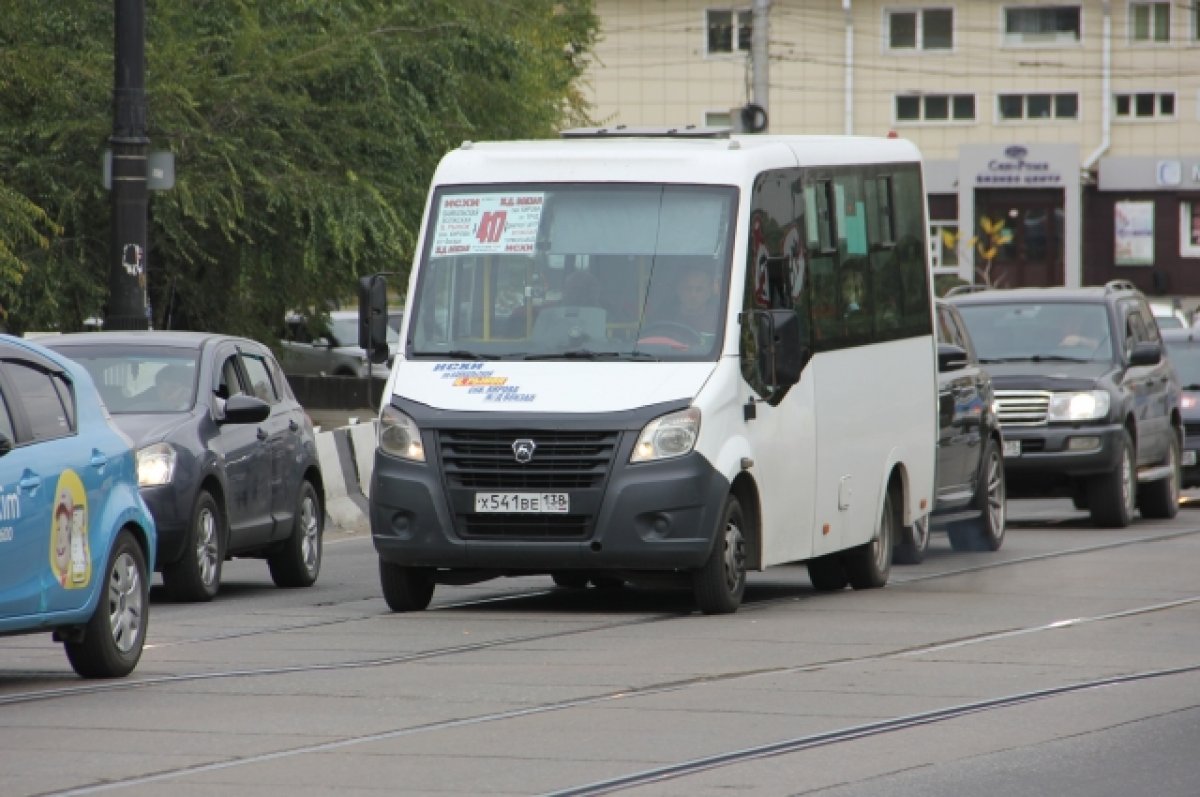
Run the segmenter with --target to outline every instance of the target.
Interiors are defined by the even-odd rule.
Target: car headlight
[[[1048,412],[1048,421],[1084,421],[1099,420],[1107,417],[1110,407],[1110,396],[1106,391],[1096,390],[1079,392],[1061,392],[1052,394]]]
[[[692,407],[687,409],[659,417],[646,425],[641,432],[630,458],[632,463],[653,461],[681,456],[692,451],[698,436],[701,414],[699,409]]]
[[[139,487],[158,486],[168,484],[172,481],[177,461],[177,453],[173,446],[163,441],[140,449],[136,453],[136,462]]]
[[[380,414],[378,440],[379,448],[389,455],[417,462],[425,462],[425,455],[419,428],[410,416],[391,406],[386,406]]]

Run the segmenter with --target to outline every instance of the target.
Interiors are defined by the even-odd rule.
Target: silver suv
[[[331,311],[327,316],[309,317],[295,313],[288,314],[285,321],[285,336],[281,343],[281,363],[285,373],[300,375],[367,376],[386,377],[398,345],[399,337],[395,330],[388,326],[387,341],[390,353],[387,363],[370,365],[363,349],[358,346],[358,314],[356,310]]]

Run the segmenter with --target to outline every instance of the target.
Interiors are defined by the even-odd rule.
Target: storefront
[[[1101,158],[1099,165],[1097,184],[1088,190],[1085,200],[1085,228],[1088,232],[1084,240],[1085,283],[1098,284],[1117,278],[1130,280],[1149,295],[1200,296],[1200,155],[1174,158],[1136,157]]]
[[[1080,153],[1075,145],[1051,144],[962,145],[957,162],[933,162],[927,165],[927,192],[929,196],[935,274],[953,275],[964,281],[1003,287],[1082,285]]]

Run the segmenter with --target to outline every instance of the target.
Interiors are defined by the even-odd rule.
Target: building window
[[[998,112],[1000,120],[1005,121],[1032,119],[1078,119],[1078,95],[1073,93],[1054,94],[1039,93],[1035,94],[998,94]]]
[[[708,111],[704,112],[703,124],[705,127],[726,128],[733,128],[733,121],[731,111],[727,110],[721,111]]]
[[[707,54],[729,54],[737,52],[749,52],[751,48],[752,12],[748,9],[710,9],[706,10]]]
[[[1114,95],[1115,105],[1115,116],[1120,119],[1133,119],[1174,118],[1176,105],[1174,93],[1163,93],[1143,92],[1141,93],[1118,94]]]
[[[959,264],[959,259],[956,244],[958,237],[958,221],[940,221],[932,220],[930,224],[930,235],[931,261],[932,269],[935,274],[956,274]]]
[[[1064,44],[1079,43],[1081,36],[1081,11],[1079,5],[1061,5],[1057,6],[1013,7],[1004,9],[1005,44],[1043,45],[1055,43]]]
[[[1200,201],[1186,201],[1180,203],[1180,253],[1182,257],[1195,258],[1200,258]]]
[[[953,9],[928,8],[916,10],[887,11],[888,48],[894,50],[949,50],[953,48]]]
[[[1170,42],[1170,2],[1132,2],[1129,6],[1131,41],[1141,43]]]
[[[921,95],[897,95],[895,101],[896,121],[932,121],[936,122],[951,121],[973,121],[976,117],[974,95],[944,95],[925,94]]]

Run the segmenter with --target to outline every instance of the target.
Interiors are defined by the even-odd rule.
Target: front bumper
[[[370,521],[375,548],[382,560],[398,565],[481,571],[494,574],[539,573],[565,570],[606,571],[667,571],[700,567],[709,556],[729,484],[704,457],[694,453],[676,459],[632,465],[627,462],[632,439],[627,431],[605,478],[597,487],[557,490],[569,494],[570,516],[476,514],[474,501],[477,490],[452,485],[436,462],[414,463],[376,451],[370,494]]]
[[[1006,485],[1010,497],[1024,497],[1068,494],[1077,479],[1113,472],[1119,462],[1119,442],[1126,433],[1122,425],[1057,424],[1037,427],[1003,426]]]
[[[1184,441],[1184,445],[1182,453],[1181,484],[1183,488],[1190,488],[1200,486],[1200,434],[1187,434]]]
[[[155,564],[157,571],[179,560],[183,555],[190,529],[190,513],[194,495],[190,493],[185,494],[176,483],[140,488],[140,493],[147,505],[154,519],[157,531],[157,547]]]

